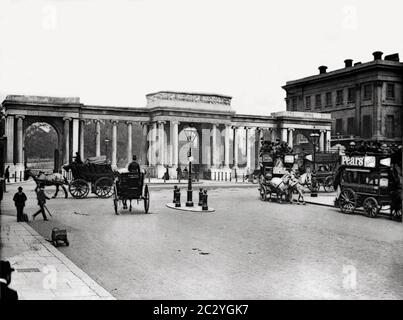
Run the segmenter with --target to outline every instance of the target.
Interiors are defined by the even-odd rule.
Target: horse
[[[300,175],[298,179],[298,182],[301,187],[308,187],[306,188],[311,189],[312,185],[312,174],[310,173],[304,173]]]
[[[285,174],[282,178],[277,177],[273,177],[270,181],[269,179],[268,183],[270,191],[269,193],[270,195],[270,199],[271,201],[272,188],[274,189],[279,203],[282,203],[282,198],[284,195],[285,201],[287,196],[289,198],[288,190],[289,174]]]
[[[304,205],[306,204],[304,199],[303,192],[303,188],[301,182],[302,181],[306,181],[306,180],[308,176],[301,177],[300,176],[298,180],[294,175],[295,174],[290,174],[289,181],[288,179],[289,189],[289,201],[292,202],[292,197],[293,191],[296,191],[298,195],[297,202],[297,204],[300,204],[300,199],[302,199],[302,204]],[[309,175],[306,173],[302,174],[305,175]]]
[[[62,174],[58,173],[45,174],[45,173],[41,171],[36,175],[29,169],[28,169],[24,171],[24,179],[25,181],[29,179],[29,177],[32,177],[36,184],[35,192],[37,192],[39,188],[41,185],[48,186],[56,186],[56,191],[53,197],[51,198],[56,198],[58,194],[59,190],[59,187],[63,187],[62,188],[65,194],[65,198],[68,198],[68,194],[64,184],[68,184],[67,180]]]

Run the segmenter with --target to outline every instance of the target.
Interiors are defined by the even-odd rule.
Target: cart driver
[[[133,161],[129,164],[128,169],[129,172],[138,173],[140,173],[140,165],[138,164],[136,155],[133,155],[132,159]]]

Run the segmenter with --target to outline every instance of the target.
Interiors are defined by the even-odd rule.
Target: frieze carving
[[[231,97],[225,97],[210,95],[212,96],[192,94],[176,93],[160,92],[153,95],[150,95],[146,98],[150,101],[166,100],[183,101],[201,103],[214,104],[231,105]]]

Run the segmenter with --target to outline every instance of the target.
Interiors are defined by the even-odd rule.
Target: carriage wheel
[[[368,217],[375,218],[377,215],[380,209],[380,208],[377,201],[374,197],[369,197],[365,199],[363,203],[363,207],[365,212]]]
[[[76,179],[78,180],[73,180],[69,185],[69,191],[74,198],[80,199],[84,198],[88,195],[89,191],[89,187],[86,181],[82,179]]]
[[[346,214],[350,214],[353,213],[356,208],[357,204],[357,197],[355,193],[352,189],[344,189],[340,195],[339,200],[339,205],[342,212]]]
[[[113,194],[113,179],[112,179],[108,177],[102,177],[95,182],[95,194],[100,198],[110,198]]]
[[[391,212],[391,217],[399,221],[402,221],[402,209],[400,205],[398,208],[392,208],[392,207],[391,205],[390,214]]]
[[[144,209],[145,213],[148,213],[149,209],[150,200],[150,196],[148,188],[148,185],[146,185],[144,189],[144,194],[143,198],[144,202]]]
[[[329,176],[325,178],[324,183],[324,190],[327,192],[333,192],[334,190],[333,184],[334,180],[332,176]]]
[[[260,197],[260,198],[262,201],[266,201],[267,197],[267,195],[266,188],[261,184],[259,189]]]

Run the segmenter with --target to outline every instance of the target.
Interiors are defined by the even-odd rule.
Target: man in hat
[[[129,164],[128,169],[129,173],[130,172],[140,173],[140,165],[138,164],[136,155],[133,155],[132,159],[133,161]]]
[[[44,208],[47,200],[51,199],[45,195],[47,194],[44,193],[44,186],[45,185],[41,184],[37,193],[37,196],[38,204],[40,208],[36,213],[32,215],[32,219],[34,220],[36,216],[40,213],[42,213],[42,214],[44,221],[48,221],[47,217],[45,213],[45,209]]]
[[[15,204],[17,211],[17,222],[22,222],[24,221],[23,216],[23,212],[25,205],[26,200],[27,202],[27,198],[24,192],[23,193],[23,189],[20,185],[20,187],[18,187],[18,192],[14,194],[13,200]]]
[[[1,287],[0,296],[0,300],[18,300],[18,295],[16,291],[8,287],[11,282],[11,273],[16,270],[11,267],[10,262],[6,261],[0,261],[0,289]]]

